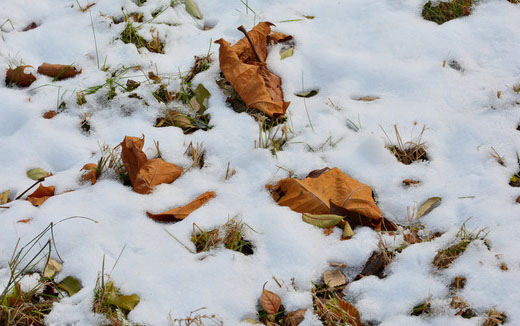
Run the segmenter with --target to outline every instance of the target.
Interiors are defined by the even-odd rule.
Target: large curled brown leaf
[[[235,90],[248,107],[256,109],[264,113],[270,117],[278,117],[284,115],[290,103],[283,100],[283,92],[281,88],[281,79],[267,69],[265,62],[267,55],[267,44],[270,42],[275,43],[292,37],[279,33],[273,33],[272,39],[270,36],[272,23],[266,22],[261,22],[248,33],[252,42],[253,43],[262,62],[258,62],[249,42],[245,37],[232,46],[225,39],[220,39],[214,42],[220,45],[219,55],[220,67],[225,77],[231,84]]]
[[[204,193],[191,202],[186,205],[181,207],[177,207],[164,212],[158,214],[154,214],[147,212],[148,217],[157,221],[162,222],[177,222],[186,218],[191,213],[205,204],[210,200],[216,196],[215,192],[210,191]]]
[[[39,186],[32,194],[28,195],[27,200],[33,204],[35,206],[39,206],[44,203],[44,202],[55,194],[55,187],[53,186],[43,186],[41,183]]]
[[[337,168],[330,169],[325,167],[325,169],[313,171],[309,173],[308,177],[302,180],[295,178],[288,178],[280,180],[274,187],[271,187],[274,200],[281,206],[287,206],[297,212],[315,214],[333,214],[343,216],[352,228],[359,225],[365,226],[369,226],[380,232],[383,225],[382,213],[373,199],[372,190],[369,186],[362,183],[350,177]],[[393,227],[385,224],[386,229],[393,229]]]
[[[121,144],[121,158],[128,173],[134,191],[143,194],[151,193],[154,187],[163,183],[170,183],[177,179],[182,173],[183,169],[177,165],[163,161],[162,159],[147,159],[146,155],[142,150],[144,143],[144,135],[142,138],[126,136]]]
[[[82,72],[82,70],[77,70],[74,66],[68,65],[54,64],[44,63],[38,67],[38,73],[51,77],[56,78],[54,79],[59,80],[73,77]]]
[[[29,65],[24,65],[13,68],[9,68],[6,73],[5,81],[6,85],[14,84],[20,87],[27,87],[31,85],[37,78],[31,73],[26,73],[24,69],[33,67]]]

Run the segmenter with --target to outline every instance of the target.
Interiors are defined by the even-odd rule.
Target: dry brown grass
[[[195,246],[198,253],[199,252],[208,251],[223,244],[225,248],[243,253],[245,255],[253,254],[253,247],[252,243],[244,238],[245,228],[247,225],[241,221],[235,219],[231,219],[227,223],[209,231],[205,231],[193,222],[193,234],[191,239]]]
[[[500,312],[493,308],[487,312],[487,317],[484,323],[483,322],[483,326],[495,326],[502,325],[506,322],[507,318],[506,314],[504,312]]]
[[[484,228],[476,233],[469,233],[466,229],[464,223],[457,235],[457,239],[455,243],[447,248],[442,250],[438,251],[433,261],[433,265],[439,268],[444,269],[448,268],[454,260],[461,256],[465,251],[470,243],[478,239],[483,241],[487,233],[484,233]]]
[[[395,124],[394,127],[396,142],[394,143],[384,129],[380,126],[383,131],[389,142],[385,147],[392,152],[393,155],[402,163],[408,165],[416,161],[429,161],[427,154],[426,149],[426,143],[422,139],[423,135],[427,128],[424,125],[419,135],[415,138],[417,139],[404,142],[398,128]]]
[[[169,319],[172,326],[224,326],[223,322],[217,319],[216,315],[213,314],[211,315],[202,314],[196,313],[207,308],[203,307],[194,311],[190,313],[190,315],[184,318],[177,319],[177,318],[174,319],[170,313]]]
[[[184,154],[188,156],[192,159],[193,162],[191,168],[196,167],[200,169],[204,168],[206,150],[205,150],[203,145],[204,144],[196,142],[194,145],[191,141]]]

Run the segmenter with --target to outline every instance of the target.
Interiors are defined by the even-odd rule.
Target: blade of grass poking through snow
[[[190,253],[195,254],[197,253],[195,252],[188,247],[176,237],[171,233],[168,230],[164,229],[170,236],[185,248],[186,248]]]
[[[310,116],[308,110],[306,103],[306,99],[304,96],[303,101],[304,101],[304,105],[306,112],[307,118],[309,122],[309,124],[313,132],[315,132]],[[304,84],[304,75],[302,70],[302,91],[306,90],[305,89]]]
[[[100,69],[99,59],[99,55],[98,51],[96,35],[93,23],[93,20],[91,11],[89,11],[90,18],[92,31],[93,32],[93,36],[95,45],[96,56],[97,64],[98,69]],[[79,3],[78,4],[79,6]]]
[[[246,0],[244,3],[244,0],[240,0],[244,5],[246,9],[246,15],[248,15],[248,10],[252,12],[254,15],[254,21],[253,25],[256,25],[256,18],[257,14],[256,13],[249,5],[248,0]]]
[[[124,251],[126,247],[126,242],[122,249],[112,268],[110,274],[113,272],[116,266]]]

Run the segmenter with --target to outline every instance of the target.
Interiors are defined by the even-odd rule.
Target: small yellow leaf
[[[8,203],[9,199],[10,190],[7,190],[3,192],[0,196],[0,205],[3,205]]]
[[[50,258],[47,264],[44,269],[43,277],[48,278],[52,278],[56,273],[60,272],[62,268],[62,264],[61,264],[54,259],[52,258]]]
[[[71,276],[67,276],[63,281],[61,281],[58,285],[59,288],[64,290],[71,296],[80,291],[82,287],[81,282],[75,278]]]
[[[342,236],[342,239],[350,239],[353,235],[354,237],[354,233],[350,225],[346,220]]]
[[[49,172],[46,171],[40,168],[36,168],[30,170],[26,173],[28,177],[36,181],[42,178],[49,176]]]
[[[185,0],[185,6],[186,10],[189,14],[195,18],[200,19],[202,19],[202,17],[197,6],[193,0]]]
[[[315,214],[303,213],[302,218],[305,222],[321,228],[327,228],[332,227],[338,224],[343,218],[343,217],[338,215],[328,214],[319,215]]]
[[[294,51],[294,47],[292,47],[286,50],[281,52],[280,54],[281,60],[283,60],[287,58],[292,56]]]
[[[418,219],[427,214],[432,210],[437,207],[439,202],[441,202],[442,198],[438,197],[430,197],[426,202],[421,205],[417,211],[417,219]]]

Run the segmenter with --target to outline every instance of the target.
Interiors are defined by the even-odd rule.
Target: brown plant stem
[[[14,199],[17,200],[21,198],[21,197],[35,186],[40,183],[44,181],[45,179],[45,177],[43,177],[38,180],[23,192],[18,196]]]
[[[242,25],[237,28],[237,29],[243,33],[244,33],[246,37],[249,42],[253,52],[256,58],[260,63],[264,63],[264,62],[260,57],[258,54],[254,45],[248,34],[248,33],[243,25]]]

